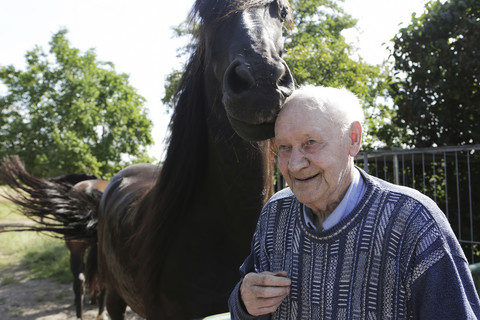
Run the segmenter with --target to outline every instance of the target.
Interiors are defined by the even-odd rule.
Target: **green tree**
[[[117,74],[112,63],[97,61],[95,52],[91,49],[82,55],[78,49],[72,48],[66,37],[67,30],[62,29],[51,38],[49,55],[38,47],[26,53],[26,70],[17,70],[13,65],[0,67],[0,80],[7,89],[7,93],[0,96],[0,156],[18,154],[25,163],[28,170],[37,175],[43,177],[69,172],[85,172],[97,174],[104,177],[110,177],[122,168],[131,159],[146,157],[146,146],[153,144],[151,134],[152,122],[147,118],[146,111],[143,106],[144,100],[129,83],[128,75]]]
[[[480,2],[476,0],[451,0],[446,2],[442,1],[432,1],[427,3],[425,13],[417,17],[413,15],[410,25],[401,29],[394,39],[392,54],[395,60],[394,66],[395,78],[392,88],[392,95],[398,108],[398,115],[395,120],[398,126],[405,127],[409,137],[408,145],[419,147],[480,143],[480,73]]]
[[[197,26],[193,18],[187,18],[187,20],[182,23],[178,26],[173,28],[174,36],[179,37],[191,37],[191,41],[186,43],[185,47],[177,48],[177,58],[185,58],[189,56],[195,49],[197,40],[195,36],[197,30],[196,29]],[[178,96],[177,95],[177,88],[180,83],[183,72],[179,70],[172,70],[172,72],[166,76],[164,87],[165,91],[164,97],[161,99],[162,103],[166,106],[166,111],[167,113],[174,109],[176,105]]]
[[[362,101],[366,117],[367,134],[364,138],[364,149],[398,145],[398,130],[390,120],[395,111],[388,106],[385,99],[388,95],[388,88],[389,80],[387,67],[380,65],[370,65],[357,55],[356,47],[348,43],[342,34],[344,30],[355,27],[357,22],[353,17],[345,13],[341,6],[342,0],[291,0],[294,19],[293,27],[286,31],[285,59],[295,77],[297,84],[311,84],[338,87],[345,87],[355,93]]]
[[[356,20],[346,14],[339,5],[344,0],[290,0],[293,10],[293,24],[285,29],[285,48],[284,57],[291,70],[298,85],[309,83],[319,85],[338,87],[345,87],[357,94],[364,105],[368,135],[364,139],[364,148],[370,148],[395,145],[400,142],[396,139],[399,130],[390,121],[395,111],[388,107],[385,99],[388,95],[388,88],[389,80],[387,67],[369,65],[356,55],[356,50],[352,45],[347,43],[341,32],[356,25]],[[162,101],[169,108],[173,108],[175,104],[174,89],[182,73],[175,69],[167,78],[165,84],[165,95]],[[194,28],[183,24],[174,30],[177,36],[192,35]],[[185,54],[188,50],[188,46],[180,51],[180,55]]]

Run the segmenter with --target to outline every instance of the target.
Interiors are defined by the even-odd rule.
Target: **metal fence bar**
[[[447,219],[449,219],[449,215],[448,196],[448,182],[447,175],[448,177],[447,170],[447,163],[446,152],[443,152],[444,170],[445,174],[444,174],[445,192],[445,199],[446,203],[445,208],[445,213],[447,217]]]
[[[461,211],[460,202],[461,204],[460,197],[460,185],[459,178],[458,159],[458,154],[455,150],[455,159],[456,173],[456,177],[457,197],[457,207],[458,213],[457,211],[458,219],[458,236],[459,240],[462,240],[461,229]]]
[[[367,173],[369,173],[368,166],[368,156],[365,152],[364,157],[364,171]]]
[[[433,153],[432,156],[432,165],[433,173],[434,191],[434,200],[437,204],[437,193],[436,180],[437,182],[436,175],[435,157],[435,153]]]
[[[412,170],[412,188],[415,188],[415,167],[414,154],[411,154]]]
[[[398,185],[400,184],[399,181],[399,168],[398,161],[398,157],[395,153],[395,155],[393,155],[393,163],[394,179],[394,183]]]
[[[383,157],[384,163],[384,179],[387,180],[387,169],[386,160],[386,156]]]
[[[467,164],[468,182],[469,200],[470,228],[470,240],[472,241],[474,240],[473,229],[473,214],[472,201],[471,182],[470,161],[470,154],[471,153],[467,152]],[[473,247],[472,245],[471,252],[471,258],[473,262],[474,256],[474,252]]]
[[[422,170],[423,174],[422,172],[423,182],[423,193],[426,193],[426,189],[425,174],[425,164],[424,153],[422,153]]]

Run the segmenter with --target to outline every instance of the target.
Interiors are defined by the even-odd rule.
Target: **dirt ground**
[[[4,271],[0,273],[0,278],[8,277],[9,281],[0,285],[0,319],[5,320],[16,320],[20,319],[25,320],[57,320],[76,319],[73,290],[71,284],[63,284],[46,279],[38,280],[29,280],[27,276],[27,272],[17,265],[12,268]],[[96,319],[97,313],[97,305],[90,305],[86,301],[84,309],[84,320]],[[132,320],[143,319],[129,309],[127,309],[127,319]]]

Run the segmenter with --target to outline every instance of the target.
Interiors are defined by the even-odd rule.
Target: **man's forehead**
[[[310,97],[300,96],[302,97],[297,97],[287,102],[280,112],[279,117],[283,114],[287,116],[293,116],[296,114],[308,114],[312,116],[320,116],[321,112],[321,106],[318,101]]]
[[[312,108],[305,105],[300,104],[298,105],[292,105],[281,114],[278,117],[276,122],[275,129],[284,130],[291,130],[295,128],[297,133],[299,131],[308,132],[313,130],[318,131],[318,130],[322,131],[325,127],[328,121],[324,114],[317,108]]]

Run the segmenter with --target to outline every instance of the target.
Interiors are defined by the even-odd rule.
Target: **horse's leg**
[[[70,267],[73,277],[73,289],[75,298],[76,314],[77,319],[82,319],[83,305],[83,301],[85,289],[85,275],[83,274],[84,264],[83,260],[87,246],[86,242],[80,241],[74,241],[66,240],[66,245],[70,252]]]
[[[125,320],[126,318],[126,311],[127,305],[125,302],[116,291],[108,290],[108,291],[106,295],[106,304],[107,310],[112,320]]]
[[[106,291],[104,288],[97,297],[98,309],[98,314],[96,320],[108,320],[108,317],[105,311],[105,305]]]

